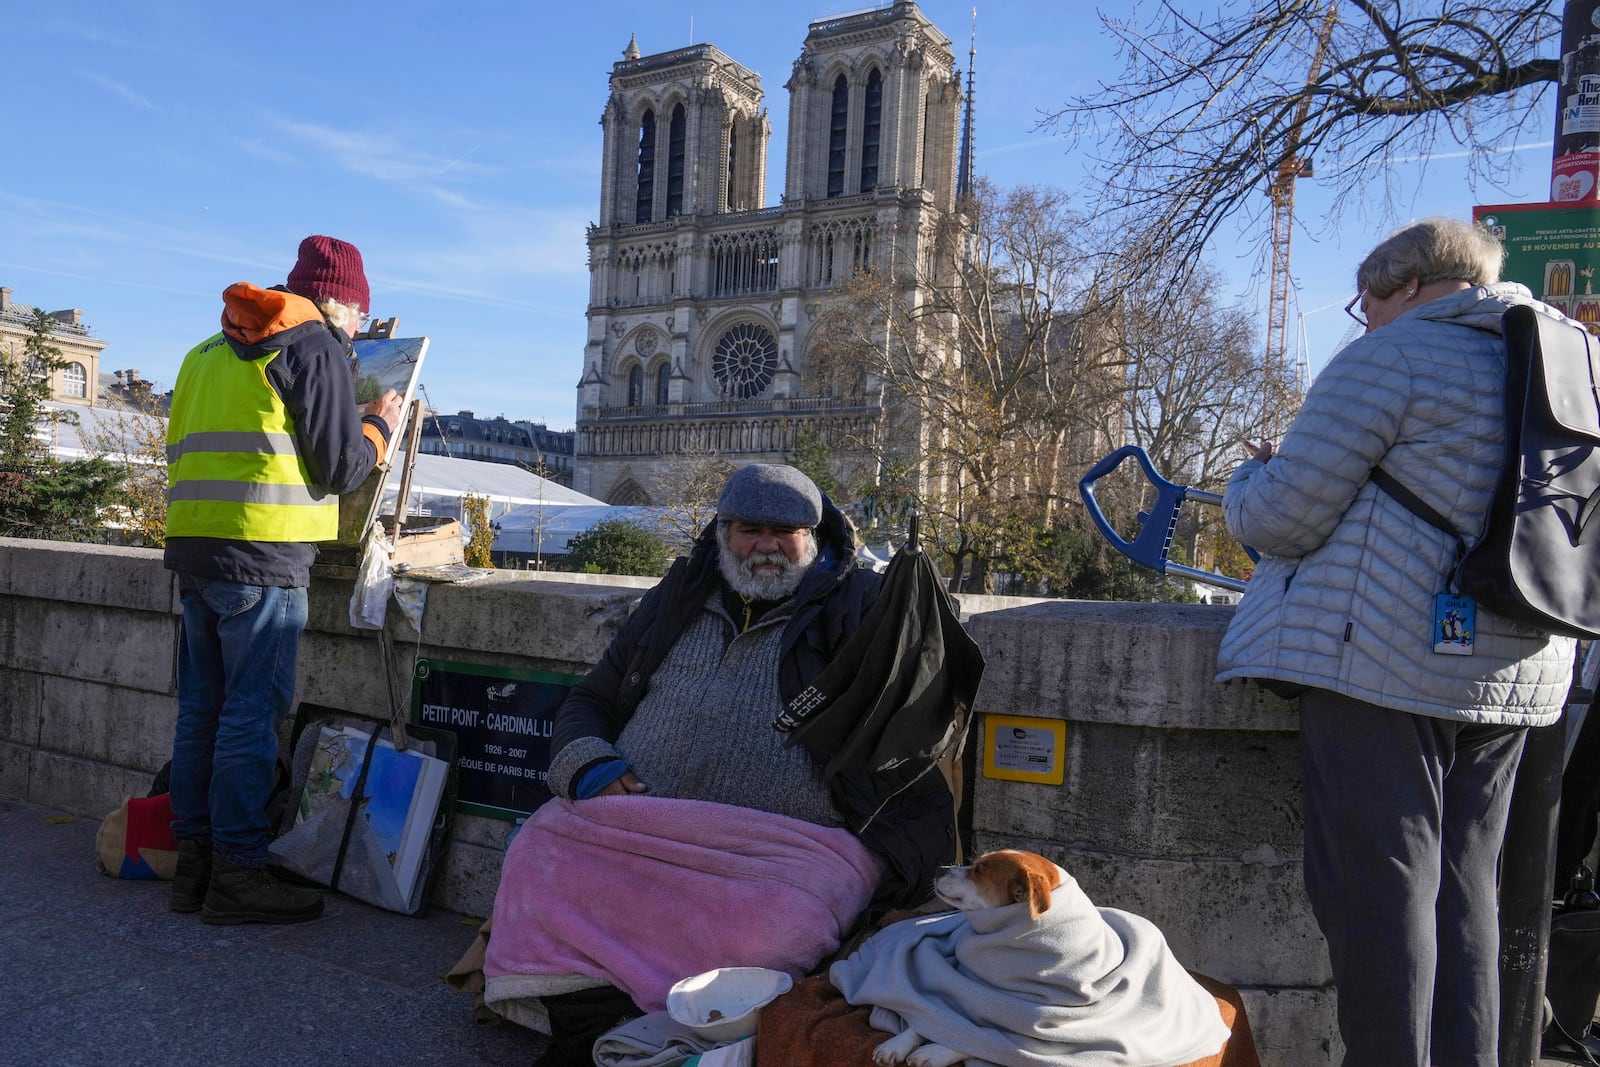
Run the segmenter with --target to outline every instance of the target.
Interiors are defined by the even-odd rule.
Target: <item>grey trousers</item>
[[[1313,911],[1328,944],[1348,1067],[1497,1067],[1499,941],[1496,872],[1513,782],[1526,731],[1523,727],[1469,724],[1390,710],[1314,688],[1299,699],[1305,806],[1305,883]]]

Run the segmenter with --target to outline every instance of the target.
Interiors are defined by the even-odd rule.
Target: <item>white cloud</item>
[[[145,110],[154,111],[161,110],[147,98],[128,87],[98,72],[86,71],[77,71],[78,76],[109,91],[135,106]]]
[[[287,167],[302,167],[306,161],[304,156],[295,153],[257,139],[231,138],[232,143],[242,151],[266,162]]]
[[[425,185],[451,171],[456,178],[484,172],[484,168],[465,162],[467,152],[453,159],[429,155],[410,146],[397,143],[389,137],[279,118],[270,120],[277,129],[317,149],[347,171],[387,182],[411,186]]]

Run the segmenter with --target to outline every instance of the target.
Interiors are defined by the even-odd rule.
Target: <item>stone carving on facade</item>
[[[803,54],[793,64],[791,76],[785,87],[792,91],[798,88],[806,88],[813,87],[816,83],[816,71],[810,55]]]
[[[747,321],[735,324],[723,333],[712,350],[711,370],[723,396],[728,399],[751,400],[763,395],[771,384],[777,369],[777,345],[771,331],[761,324]]]

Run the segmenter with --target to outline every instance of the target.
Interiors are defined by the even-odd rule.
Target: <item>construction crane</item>
[[[1272,260],[1269,281],[1269,297],[1266,360],[1268,387],[1263,397],[1262,435],[1276,441],[1287,425],[1291,403],[1297,405],[1299,399],[1286,396],[1280,385],[1286,381],[1286,332],[1290,277],[1289,269],[1293,211],[1294,186],[1297,178],[1313,176],[1311,161],[1299,156],[1301,133],[1309,111],[1311,95],[1308,91],[1299,100],[1285,135],[1283,152],[1270,183]],[[1308,89],[1318,82],[1327,44],[1336,21],[1337,5],[1330,0],[1315,43],[1306,83]]]

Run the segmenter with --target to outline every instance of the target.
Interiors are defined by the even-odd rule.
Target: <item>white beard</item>
[[[753,599],[773,601],[785,599],[793,593],[816,558],[817,550],[814,536],[807,538],[807,549],[799,561],[791,561],[781,550],[770,553],[753,552],[742,561],[737,560],[728,548],[724,530],[719,530],[719,569],[725,581],[734,592]],[[763,568],[760,574],[754,569],[759,566]],[[777,567],[776,571],[770,570],[771,565]]]

